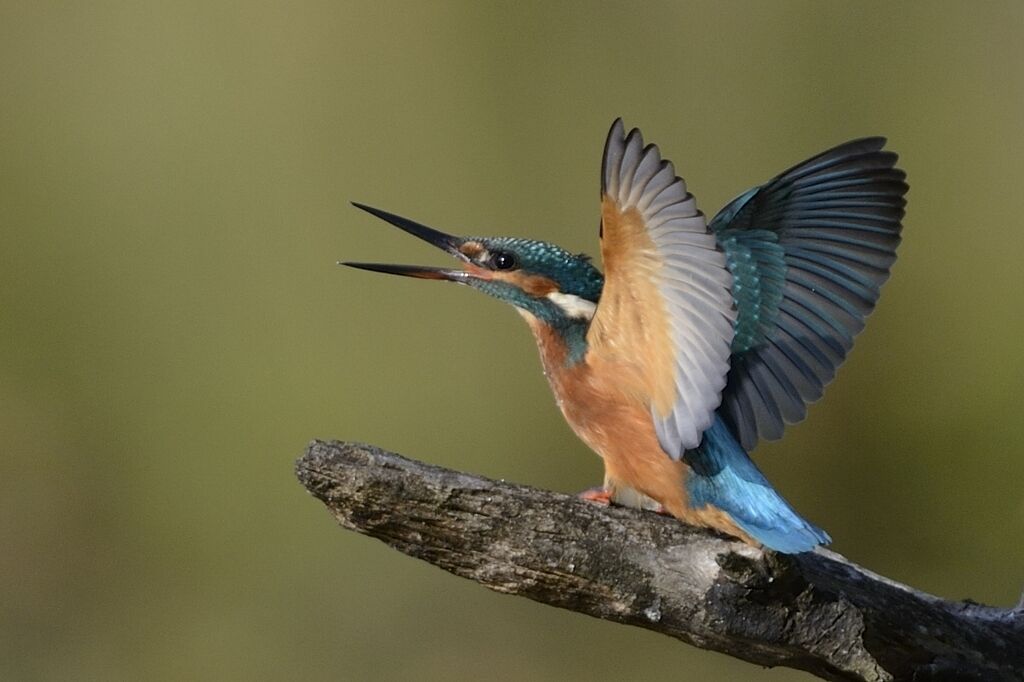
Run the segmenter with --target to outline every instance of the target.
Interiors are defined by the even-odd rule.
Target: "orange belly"
[[[642,398],[641,377],[626,361],[618,363],[591,357],[570,367],[565,367],[566,351],[555,335],[546,326],[530,321],[542,355],[545,372],[560,408],[569,424],[580,438],[603,458],[605,466],[605,486],[614,501],[631,506],[648,507],[644,497],[654,500],[667,512],[689,524],[714,528],[738,537],[751,544],[757,544],[735,525],[727,513],[709,506],[696,510],[689,506],[685,486],[690,467],[680,461],[674,461],[663,451],[658,441],[649,407]]]

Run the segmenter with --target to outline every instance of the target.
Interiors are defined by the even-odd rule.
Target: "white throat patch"
[[[554,303],[570,318],[577,318],[591,320],[595,314],[596,308],[596,304],[592,302],[575,295],[558,292],[552,292],[545,296]]]

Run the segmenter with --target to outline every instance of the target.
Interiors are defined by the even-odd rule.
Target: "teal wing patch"
[[[737,311],[732,362],[720,412],[745,449],[751,450],[760,438],[771,440],[781,437],[786,424],[803,420],[808,404],[820,398],[874,307],[897,254],[907,188],[904,172],[896,168],[897,154],[883,150],[884,137],[850,141],[791,168],[766,184],[743,193],[723,209],[710,223],[734,277],[733,296]]]

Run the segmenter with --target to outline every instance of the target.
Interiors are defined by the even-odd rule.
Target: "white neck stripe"
[[[548,293],[546,297],[554,303],[570,318],[579,318],[589,320],[593,318],[596,310],[596,304],[590,301],[575,295],[558,292]]]

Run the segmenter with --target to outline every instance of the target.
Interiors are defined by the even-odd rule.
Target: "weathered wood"
[[[936,598],[872,573],[829,551],[788,556],[763,551],[707,530],[693,528],[654,513],[596,505],[571,496],[493,480],[428,465],[364,444],[314,441],[295,465],[298,477],[307,490],[324,503],[341,526],[376,538],[401,551],[491,588],[604,619],[658,631],[698,647],[717,651],[761,665],[794,667],[830,680],[1024,680],[1024,608],[1005,609]]]

